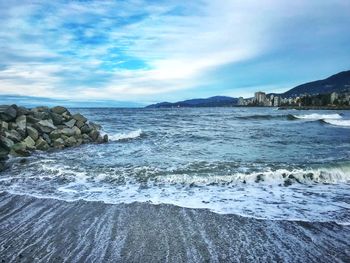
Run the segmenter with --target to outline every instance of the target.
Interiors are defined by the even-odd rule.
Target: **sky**
[[[295,0],[291,1],[277,0],[204,0],[182,1],[169,0],[67,1],[60,0],[52,1],[0,0],[0,101],[30,100],[36,97],[41,101],[82,103],[91,102],[108,105],[135,106],[164,101],[171,101],[219,95],[251,97],[255,91],[283,92],[301,83],[324,78],[350,68],[350,0]]]

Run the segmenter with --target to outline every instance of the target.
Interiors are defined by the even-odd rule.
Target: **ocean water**
[[[197,109],[74,109],[70,111],[83,113],[89,119],[102,125],[103,131],[109,135],[111,141],[107,144],[91,144],[49,153],[36,153],[30,157],[26,163],[21,163],[19,158],[10,158],[11,168],[0,174],[0,192],[69,201],[82,200],[91,202],[100,201],[110,204],[131,203],[136,202],[156,204],[169,204],[182,207],[207,209],[219,214],[234,214],[249,217],[277,220],[296,220],[314,222],[333,222],[343,225],[350,225],[350,111],[311,111],[279,110],[272,108],[199,108]]]

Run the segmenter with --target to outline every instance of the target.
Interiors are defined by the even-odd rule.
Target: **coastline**
[[[350,227],[333,223],[264,220],[232,215],[217,214],[204,209],[190,209],[167,205],[154,205],[147,203],[137,203],[114,205],[97,202],[88,202],[84,201],[68,202],[51,199],[40,199],[32,197],[0,193],[0,261],[5,262],[64,262],[185,262],[267,262],[286,261],[290,262],[313,261],[331,262],[348,260],[350,256]]]

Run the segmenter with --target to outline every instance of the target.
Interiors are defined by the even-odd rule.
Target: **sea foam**
[[[121,141],[133,139],[140,137],[143,133],[144,132],[140,129],[126,133],[122,133],[112,134],[109,135],[109,139],[112,141]]]

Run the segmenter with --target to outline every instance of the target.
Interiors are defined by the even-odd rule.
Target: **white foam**
[[[341,120],[331,119],[325,120],[324,118],[324,122],[325,122],[332,125],[344,127],[350,127],[350,120]]]
[[[299,119],[314,120],[326,120],[330,119],[334,120],[338,119],[342,119],[342,116],[339,114],[323,114],[311,113],[313,114],[297,115],[293,115],[294,117]]]
[[[109,135],[109,139],[112,141],[117,141],[133,139],[140,137],[142,134],[143,133],[141,129],[137,129],[139,130],[132,131],[128,133],[121,133],[113,134]]]

